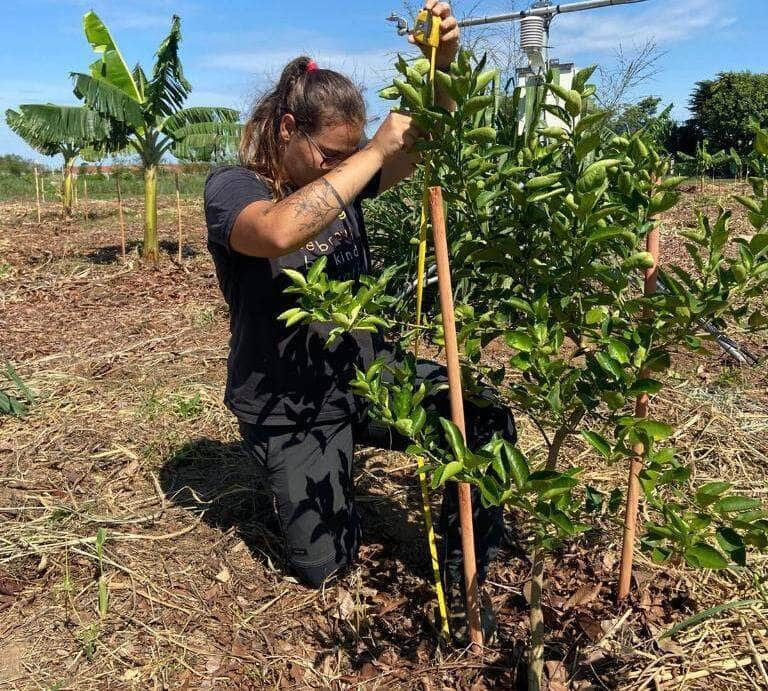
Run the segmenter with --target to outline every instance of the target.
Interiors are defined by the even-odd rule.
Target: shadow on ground
[[[280,532],[270,493],[262,487],[258,470],[243,451],[239,442],[224,443],[207,437],[192,441],[178,449],[163,465],[160,478],[163,491],[172,502],[194,513],[205,512],[203,519],[208,525],[224,532],[235,528],[257,561],[264,563],[266,554],[277,567],[283,568]],[[421,579],[428,575],[428,564],[423,557],[420,525],[399,503],[381,492],[373,493],[369,473],[360,478],[360,466],[366,462],[366,454],[358,454],[356,496],[363,524],[363,546],[360,554],[368,572],[366,579],[372,587],[383,587],[404,571]],[[386,557],[380,560],[367,558],[371,551],[386,550]],[[402,488],[393,483],[394,491],[399,492]]]
[[[117,263],[121,258],[121,249],[120,245],[109,245],[98,248],[84,255],[84,259],[92,263],[99,265],[105,265]],[[178,250],[178,242],[166,240],[159,241],[160,252],[173,258],[177,256]],[[136,240],[126,241],[126,255],[140,251],[143,242]],[[199,252],[185,243],[182,245],[182,258],[188,258],[198,257]]]

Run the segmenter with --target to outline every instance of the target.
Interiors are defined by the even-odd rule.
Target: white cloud
[[[207,56],[204,60],[205,68],[237,71],[257,76],[266,80],[276,78],[285,64],[302,53],[309,55],[322,67],[337,70],[349,76],[358,83],[368,86],[374,86],[383,82],[386,76],[391,70],[394,55],[382,50],[374,50],[363,52],[347,52],[330,49],[280,49],[274,50],[265,48],[252,50],[219,53]]]
[[[609,8],[560,16],[553,23],[550,41],[554,54],[566,58],[574,55],[587,53],[591,54],[611,52],[621,45],[641,45],[653,39],[661,49],[694,37],[706,31],[712,32],[735,23],[736,19],[723,11],[723,4],[705,0],[657,0],[636,11],[619,8]]]

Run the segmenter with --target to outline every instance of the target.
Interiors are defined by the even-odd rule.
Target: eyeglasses
[[[320,167],[325,169],[333,167],[346,159],[354,153],[354,151],[347,154],[339,154],[329,155],[325,154],[320,146],[312,136],[301,130],[298,131],[306,138],[319,154],[321,158],[321,162]]]

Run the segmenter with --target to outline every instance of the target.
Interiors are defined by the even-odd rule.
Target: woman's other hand
[[[420,131],[409,115],[401,112],[391,112],[380,126],[369,144],[381,154],[383,164],[399,154],[410,150],[420,136]]]

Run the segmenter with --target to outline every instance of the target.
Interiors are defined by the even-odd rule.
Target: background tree
[[[84,106],[65,106],[50,104],[27,104],[20,106],[18,111],[12,109],[6,110],[6,120],[10,128],[35,150],[47,156],[63,155],[63,164],[62,201],[65,214],[70,215],[72,208],[72,169],[79,156],[91,161],[97,160],[114,148],[119,146],[123,136],[120,125]]]
[[[83,23],[85,35],[92,47],[101,57],[90,65],[90,73],[71,73],[75,83],[75,94],[90,107],[107,117],[122,124],[125,129],[125,147],[133,150],[139,155],[144,172],[145,186],[145,225],[142,255],[157,262],[159,251],[157,228],[157,169],[166,153],[179,153],[189,158],[192,149],[213,149],[234,140],[238,129],[238,111],[222,107],[182,107],[192,89],[184,75],[179,55],[179,46],[182,39],[179,16],[173,15],[170,32],[158,49],[151,79],[138,63],[131,71],[108,29],[95,13],[91,11],[84,16]]]
[[[768,73],[755,74],[748,72],[725,72],[719,74],[717,79],[698,82],[690,98],[689,106],[693,115],[690,122],[699,134],[699,139],[704,138],[708,139],[713,148],[728,150],[733,148],[741,155],[749,154],[752,149],[753,134],[751,123],[756,122],[761,126],[768,124]]]

